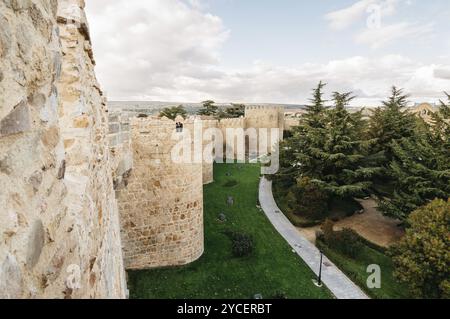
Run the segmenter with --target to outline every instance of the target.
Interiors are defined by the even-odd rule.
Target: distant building
[[[416,103],[412,108],[411,106],[410,112],[422,118],[425,122],[430,123],[432,122],[432,117],[437,111],[438,113],[438,108],[439,107],[434,104],[426,103]]]

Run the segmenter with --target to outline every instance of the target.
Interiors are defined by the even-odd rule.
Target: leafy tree
[[[450,200],[448,201],[437,199],[425,206],[419,208],[410,215],[407,223],[411,226],[406,230],[406,234],[399,243],[393,246],[390,252],[393,257],[393,261],[396,268],[393,274],[401,281],[407,283],[410,287],[413,294],[419,298],[450,298],[450,254],[449,250],[450,244]]]
[[[174,120],[178,117],[176,116],[181,116],[184,118],[186,118],[187,114],[187,112],[183,106],[181,105],[177,106],[169,107],[165,108],[160,112],[159,117],[166,117],[172,120]]]
[[[214,101],[210,100],[208,100],[203,102],[202,103],[203,107],[200,111],[199,109],[198,115],[211,116],[216,116],[218,113],[218,106],[216,106]]]

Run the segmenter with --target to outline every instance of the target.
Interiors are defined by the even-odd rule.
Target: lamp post
[[[323,253],[324,252],[320,251],[320,264],[318,278],[318,285],[321,286],[322,284],[322,267]]]

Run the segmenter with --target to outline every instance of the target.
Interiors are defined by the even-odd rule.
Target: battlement
[[[223,128],[245,128],[245,121],[244,117],[240,117],[242,118],[235,118],[225,119],[221,119],[219,122],[219,126]]]
[[[280,106],[261,105],[255,105],[251,106],[246,106],[246,111],[256,111],[260,112],[274,110],[279,111],[283,111],[284,113],[284,107]]]

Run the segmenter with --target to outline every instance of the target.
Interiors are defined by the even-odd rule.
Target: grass
[[[364,244],[362,250],[354,260],[330,248],[318,240],[317,245],[331,261],[368,294],[371,298],[378,299],[404,299],[410,298],[407,287],[395,280],[392,273],[394,269],[391,258],[383,253],[372,248]],[[367,287],[366,280],[370,274],[367,271],[367,267],[373,264],[379,265],[381,269],[381,289],[370,289]]]
[[[259,165],[217,164],[214,168],[214,183],[204,187],[205,253],[197,262],[181,267],[129,272],[130,298],[162,298],[201,299],[222,298],[226,299],[251,298],[256,294],[260,294],[267,299],[282,294],[289,298],[332,298],[331,293],[325,288],[318,288],[313,285],[314,274],[275,230],[262,211],[257,208],[260,170]],[[232,257],[232,242],[226,234],[227,231],[238,231],[251,235],[255,243],[255,248],[251,256],[240,258]],[[223,223],[218,220],[219,213],[225,213],[227,221]],[[232,207],[227,206],[228,195],[235,199]],[[239,182],[233,187],[223,187],[230,181]]]

